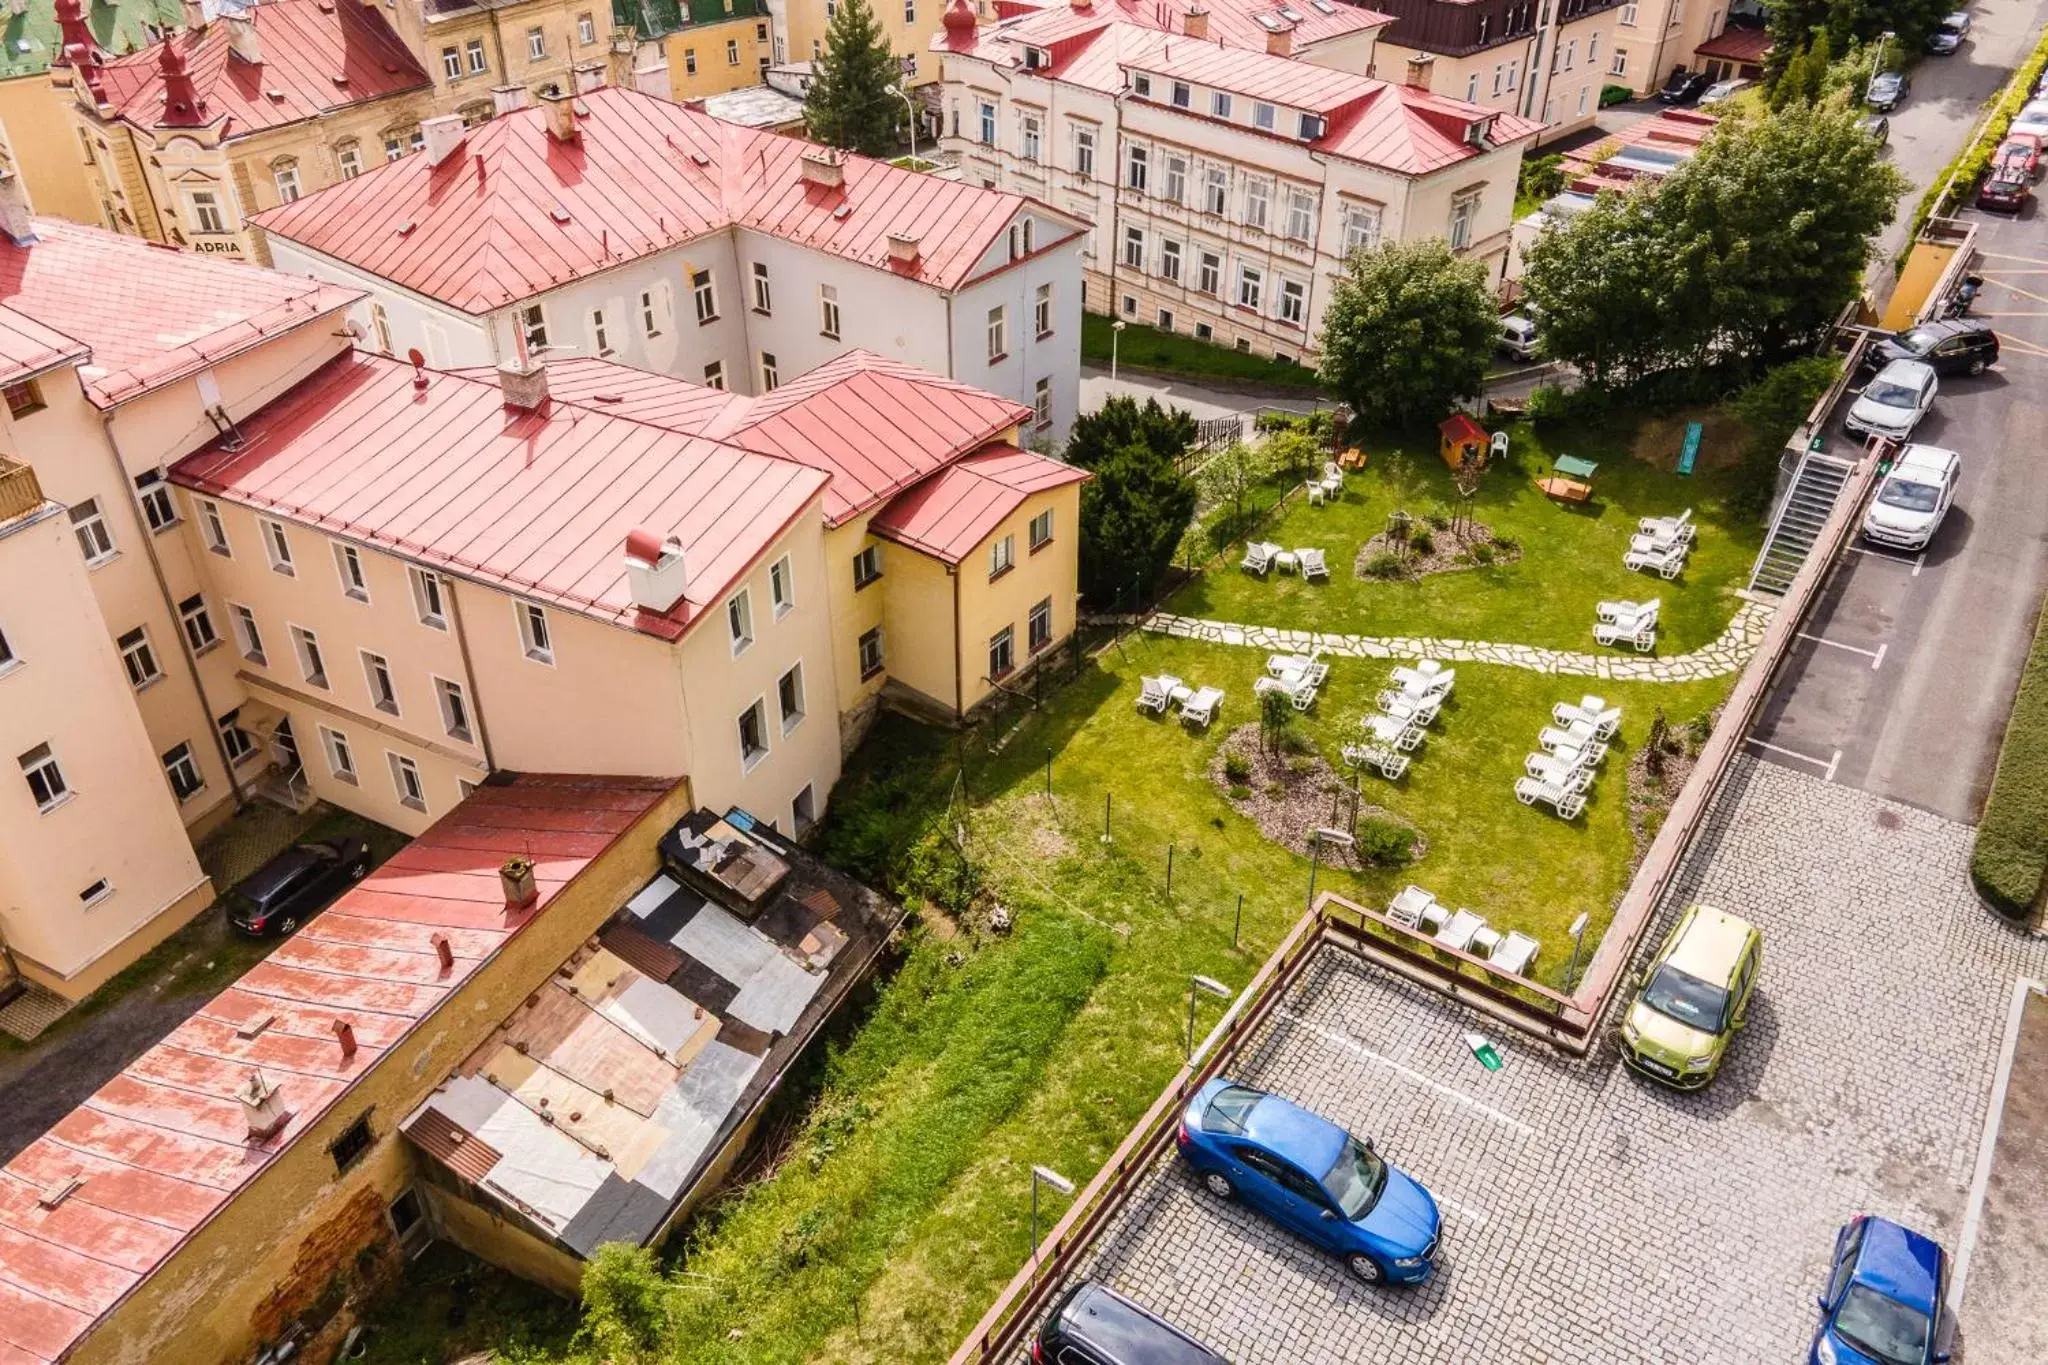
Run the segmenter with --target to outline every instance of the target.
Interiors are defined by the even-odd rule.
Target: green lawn
[[[1259,356],[1133,322],[1128,324],[1115,345],[1119,365],[1181,376],[1198,381],[1247,382],[1313,392],[1321,390],[1314,370],[1300,365],[1286,365]],[[1106,368],[1111,362],[1112,318],[1084,313],[1082,332],[1082,362]]]
[[[1580,428],[1568,436],[1542,435],[1526,422],[1511,428],[1510,467],[1490,467],[1471,505],[1475,519],[1520,542],[1523,557],[1516,563],[1391,582],[1359,577],[1353,567],[1359,549],[1398,510],[1446,509],[1458,499],[1449,471],[1431,447],[1367,440],[1367,469],[1349,474],[1342,501],[1317,508],[1296,497],[1254,534],[1288,548],[1317,546],[1326,549],[1331,577],[1313,584],[1274,572],[1263,580],[1231,567],[1211,571],[1171,598],[1165,609],[1188,615],[1336,633],[1497,641],[1591,651],[1595,604],[1603,599],[1663,600],[1659,653],[1676,654],[1710,643],[1741,605],[1733,593],[1742,585],[1762,539],[1760,526],[1726,507],[1732,481],[1720,471],[1681,477],[1629,456],[1633,428]],[[1621,560],[1641,516],[1676,515],[1690,506],[1701,530],[1681,577],[1671,582],[1624,569]],[[1555,503],[1533,485],[1557,453],[1598,459],[1594,498],[1584,506]]]

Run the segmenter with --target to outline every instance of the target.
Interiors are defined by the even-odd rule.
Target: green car
[[[1687,910],[1641,978],[1639,990],[1621,1026],[1622,1058],[1635,1069],[1666,1085],[1687,1091],[1705,1086],[1718,1071],[1733,1034],[1742,1027],[1761,964],[1762,936],[1758,929],[1742,919],[1709,906],[1695,905]]]

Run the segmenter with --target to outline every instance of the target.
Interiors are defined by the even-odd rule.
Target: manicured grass
[[[2027,915],[2040,898],[2044,879],[2048,877],[2048,611],[2044,611],[2018,688],[1973,851],[1971,873],[1980,892],[2003,912],[2017,916]]]
[[[1173,596],[1166,609],[1188,615],[1325,632],[1512,642],[1591,652],[1596,603],[1605,599],[1663,600],[1658,653],[1672,656],[1717,638],[1741,604],[1736,596],[1762,538],[1758,524],[1727,509],[1733,480],[1721,470],[1680,477],[1629,455],[1634,426],[1580,427],[1561,436],[1523,423],[1511,428],[1510,466],[1490,466],[1470,507],[1475,519],[1520,542],[1520,561],[1400,581],[1361,578],[1353,569],[1359,549],[1397,511],[1447,510],[1459,499],[1448,470],[1431,444],[1367,439],[1368,467],[1348,475],[1342,500],[1317,508],[1296,497],[1254,534],[1284,547],[1324,547],[1331,572],[1327,582],[1309,583],[1274,571],[1263,580],[1235,568],[1235,555]],[[1671,582],[1625,569],[1620,561],[1641,516],[1676,515],[1689,506],[1700,528],[1694,550],[1681,577]],[[1583,506],[1555,503],[1533,485],[1558,453],[1598,459],[1594,498]]]
[[[1134,322],[1128,324],[1116,344],[1117,364],[1202,381],[1244,382],[1309,391],[1320,391],[1314,369],[1300,365],[1284,365],[1268,359]],[[1082,358],[1084,363],[1106,368],[1111,362],[1112,318],[1085,313],[1082,331]]]

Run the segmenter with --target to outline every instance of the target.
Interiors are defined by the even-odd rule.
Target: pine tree
[[[1828,31],[1824,28],[1817,33],[1813,42],[1805,54],[1805,95],[1808,102],[1817,102],[1825,97],[1832,62],[1831,47]]]
[[[1806,54],[1803,50],[1794,53],[1776,79],[1770,94],[1770,107],[1776,112],[1806,100],[1807,76]]]
[[[842,0],[830,24],[806,103],[807,134],[814,140],[870,156],[885,156],[893,151],[899,139],[905,110],[902,100],[887,89],[901,77],[898,60],[889,50],[887,39],[865,0]]]

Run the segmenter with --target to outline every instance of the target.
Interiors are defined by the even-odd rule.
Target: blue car
[[[1941,1247],[1923,1235],[1879,1217],[1862,1214],[1840,1229],[1825,1292],[1818,1300],[1823,1316],[1809,1356],[1810,1365],[1931,1365],[1948,1360],[1943,1309],[1949,1274],[1948,1257]]]
[[[1237,1198],[1294,1233],[1343,1258],[1351,1272],[1364,1282],[1419,1283],[1431,1276],[1442,1221],[1435,1201],[1425,1188],[1341,1128],[1285,1099],[1218,1077],[1205,1084],[1185,1109],[1177,1135],[1178,1150],[1210,1192],[1221,1198]]]

